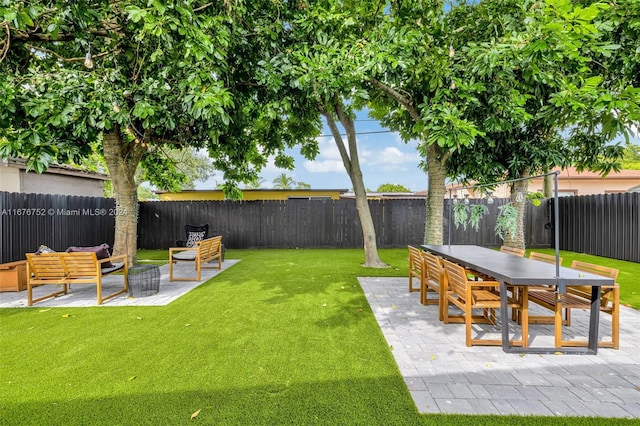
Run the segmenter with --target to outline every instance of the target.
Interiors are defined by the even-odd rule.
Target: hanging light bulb
[[[522,191],[518,191],[516,194],[516,202],[523,202],[524,200],[524,193]]]
[[[89,69],[92,69],[94,64],[93,63],[92,57],[90,49],[90,43],[89,46],[88,51],[85,57],[84,64],[85,67]]]
[[[487,204],[491,205],[492,204],[494,203],[493,192],[491,191],[487,191]]]
[[[453,79],[452,79],[450,83],[450,88],[451,90],[455,90],[457,86],[456,85]]]
[[[469,198],[469,194],[467,193],[463,196],[465,197],[464,200],[464,204],[468,205],[470,203]]]
[[[120,108],[117,102],[114,102],[113,104],[113,108],[116,113],[120,112]]]
[[[455,205],[458,201],[458,196],[459,195],[455,194],[453,196],[453,202]]]
[[[455,51],[451,43],[449,47],[449,52],[448,54],[449,58],[453,58],[455,54]]]

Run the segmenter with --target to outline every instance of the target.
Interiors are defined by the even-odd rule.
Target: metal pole
[[[448,245],[450,248],[451,242],[451,236],[452,218],[453,220],[452,213],[452,190],[450,187],[449,192],[450,197],[449,200],[449,211],[448,232]]]
[[[558,176],[559,172],[555,172],[554,175],[554,242],[555,246],[556,266],[556,277],[560,277],[559,252],[559,215],[558,192]]]

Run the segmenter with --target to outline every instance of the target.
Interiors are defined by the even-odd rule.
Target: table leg
[[[590,317],[589,328],[588,347],[595,354],[597,353],[598,343],[599,315],[600,313],[600,305],[601,291],[600,287],[596,286],[592,286]]]
[[[509,332],[509,323],[508,306],[507,285],[505,281],[500,281],[500,301],[501,307],[500,311],[502,331],[502,343],[503,351],[508,352],[510,351]]]

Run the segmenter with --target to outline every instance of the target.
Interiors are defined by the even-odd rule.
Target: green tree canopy
[[[319,133],[320,121],[316,113],[310,114],[297,89],[283,85],[277,75],[269,74],[264,65],[284,49],[288,24],[297,6],[264,0],[245,2],[228,1],[207,3],[194,0],[166,1],[118,0],[107,3],[95,0],[63,1],[38,1],[28,3],[3,1],[0,5],[0,88],[0,155],[4,157],[23,155],[35,171],[43,171],[52,161],[81,163],[90,153],[90,143],[98,141],[114,184],[115,197],[120,210],[128,213],[116,218],[115,253],[128,253],[132,261],[136,250],[136,171],[140,165],[145,166],[145,176],[157,187],[169,187],[184,178],[175,161],[163,154],[165,148],[193,147],[207,150],[213,165],[224,174],[226,191],[230,197],[240,197],[235,183],[254,179],[272,155],[278,167],[291,168],[294,160],[283,153],[285,148],[300,145],[303,154],[312,158],[318,150],[314,135]]]
[[[407,188],[402,185],[398,184],[397,184],[386,183],[381,185],[377,188],[376,192],[410,192],[410,189]]]

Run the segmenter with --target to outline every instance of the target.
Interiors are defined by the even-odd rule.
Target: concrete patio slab
[[[168,304],[230,267],[239,262],[239,260],[225,259],[222,265],[222,271],[214,268],[201,269],[201,281],[177,281],[169,282],[169,264],[160,265],[160,288],[157,294],[144,297],[131,297],[125,293],[106,301],[102,305],[98,305],[96,299],[96,286],[92,284],[72,284],[68,294],[36,303],[30,308],[65,307],[125,306],[160,306]],[[0,308],[12,308],[27,307],[27,290],[20,292],[6,292],[0,293]],[[103,294],[105,295],[116,292],[123,284],[123,276],[109,275],[103,278]],[[195,272],[193,264],[186,262],[174,265],[174,276],[184,277],[195,276]],[[34,298],[53,292],[55,286],[50,285],[34,288]]]
[[[437,305],[420,305],[418,292],[408,293],[408,278],[357,278],[396,360],[399,369],[419,411],[423,413],[439,413],[560,416],[588,416],[618,418],[640,418],[640,311],[622,306],[620,317],[620,350],[599,348],[597,355],[568,355],[508,354],[496,346],[465,346],[464,324],[444,324],[438,320]],[[588,311],[572,310],[572,326],[563,328],[565,337],[586,339]],[[533,325],[529,326],[531,346],[548,347],[553,345],[553,325]],[[500,338],[500,325],[482,325],[473,326],[474,333]],[[603,313],[600,317],[600,336],[610,337],[611,316]],[[513,336],[518,336],[519,326],[509,325]],[[549,312],[540,308],[539,312],[548,316]],[[532,314],[539,307],[532,306]]]

